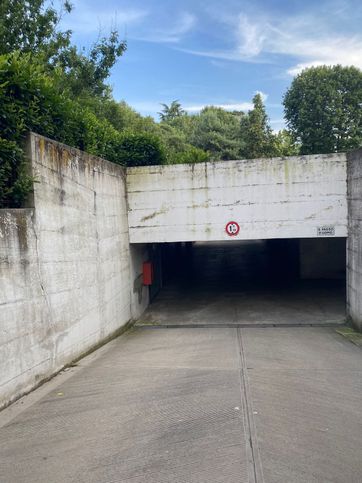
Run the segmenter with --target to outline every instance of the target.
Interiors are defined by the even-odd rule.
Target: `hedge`
[[[65,92],[60,90],[57,84],[56,76],[50,77],[41,64],[36,62],[30,55],[17,54],[0,55],[0,207],[20,207],[32,188],[32,181],[26,172],[23,145],[27,132],[32,131],[122,165],[134,166],[165,163],[164,147],[158,138],[147,133],[137,134],[117,131],[106,119],[100,118],[88,107],[73,99]]]

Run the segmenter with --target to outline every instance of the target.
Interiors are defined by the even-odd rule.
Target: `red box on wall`
[[[152,285],[153,281],[153,267],[152,262],[143,262],[143,285],[150,286],[148,285]]]

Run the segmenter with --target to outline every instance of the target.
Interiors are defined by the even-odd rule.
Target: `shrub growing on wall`
[[[25,162],[22,146],[26,135],[29,130],[33,130],[41,134],[72,144],[74,140],[74,121],[70,101],[58,93],[54,86],[52,81],[43,71],[42,67],[31,61],[29,55],[12,54],[0,56],[0,203],[0,207],[8,206],[19,207],[31,189],[32,183],[24,168]],[[67,123],[65,119],[69,119],[72,121]]]
[[[58,87],[56,76],[50,78],[41,64],[37,64],[28,54],[0,55],[0,207],[12,206],[17,207],[21,205],[31,189],[32,183],[24,168],[25,164],[24,154],[22,148],[27,132],[32,131],[120,164],[129,165],[162,164],[165,160],[163,148],[158,138],[148,133],[138,134],[121,133],[108,121],[99,117],[86,105],[74,100]]]
[[[32,188],[32,179],[26,172],[25,165],[23,159],[23,151],[15,142],[0,138],[0,207],[18,207],[22,204],[24,197]]]
[[[118,150],[117,162],[129,166],[157,165],[165,163],[166,158],[163,146],[157,137],[148,133],[126,133],[121,133]]]

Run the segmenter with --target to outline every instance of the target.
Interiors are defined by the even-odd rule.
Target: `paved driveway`
[[[33,483],[103,482],[162,483],[319,482],[362,482],[362,351],[337,334],[333,328],[290,328],[136,328],[109,344],[0,414],[0,481],[6,483]]]

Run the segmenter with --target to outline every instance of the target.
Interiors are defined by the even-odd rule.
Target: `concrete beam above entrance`
[[[175,165],[128,168],[127,173],[128,211],[130,243],[147,243],[189,241],[218,241],[236,239],[313,238],[320,236],[347,237],[347,207],[346,154],[333,154],[264,159],[210,162],[193,165]],[[226,226],[231,220],[239,225],[239,232],[230,236],[226,231]]]

